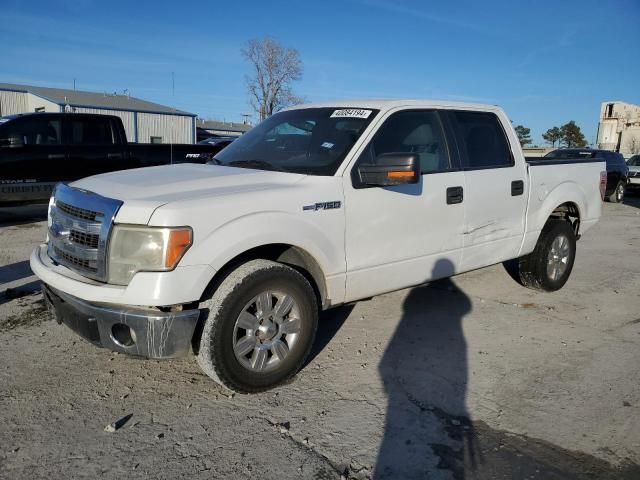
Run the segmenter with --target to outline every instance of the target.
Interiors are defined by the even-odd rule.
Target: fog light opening
[[[118,346],[125,347],[130,347],[135,345],[136,341],[135,332],[131,328],[126,325],[121,323],[117,323],[112,326],[111,331],[111,336],[113,340]]]

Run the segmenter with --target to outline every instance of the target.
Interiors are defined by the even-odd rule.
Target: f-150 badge
[[[309,205],[303,206],[303,211],[307,211],[309,210],[313,211],[322,210],[336,209],[341,207],[341,201],[333,201],[331,202],[321,202]]]

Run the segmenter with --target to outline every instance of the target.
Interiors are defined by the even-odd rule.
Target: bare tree
[[[628,140],[627,145],[629,151],[632,155],[639,154],[640,152],[640,140],[635,136],[630,136],[632,137]]]
[[[304,100],[292,93],[291,84],[302,77],[303,66],[297,50],[292,48],[285,48],[278,41],[266,35],[261,39],[253,39],[248,41],[245,47],[241,50],[243,57],[252,64],[253,73],[246,77],[247,87],[250,99],[250,104],[262,120],[285,107],[300,103]]]

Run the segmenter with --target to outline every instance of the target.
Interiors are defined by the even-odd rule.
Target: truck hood
[[[199,164],[180,164],[119,171],[85,178],[70,184],[72,187],[82,189],[124,202],[116,217],[117,223],[147,224],[156,209],[171,202],[213,197],[238,193],[277,189],[287,187],[304,179],[306,175],[282,172]]]

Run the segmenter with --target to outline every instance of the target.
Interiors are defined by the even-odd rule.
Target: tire
[[[316,295],[308,280],[296,270],[280,263],[260,259],[249,261],[236,268],[223,279],[209,300],[202,305],[209,312],[203,326],[197,356],[198,363],[204,372],[214,380],[232,391],[243,393],[254,393],[264,391],[285,382],[294,376],[304,364],[314,342],[318,321],[318,304]]]
[[[549,220],[543,229],[533,252],[519,259],[519,277],[523,285],[529,288],[550,292],[558,290],[564,286],[572,271],[576,253],[576,240],[574,231],[570,223],[564,220]]]
[[[626,193],[626,188],[623,182],[619,181],[614,191],[610,194],[608,198],[609,202],[614,203],[620,203],[623,201],[625,193]]]

